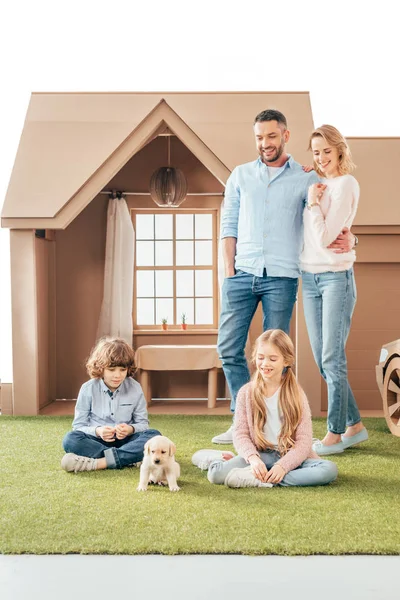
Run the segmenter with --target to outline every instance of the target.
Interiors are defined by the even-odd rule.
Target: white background
[[[396,1],[290,0],[204,0],[200,2],[173,0],[148,0],[141,2],[133,0],[70,0],[66,2],[43,0],[3,0],[0,12],[1,33],[0,40],[0,206],[5,195],[31,91],[310,91],[315,124],[332,123],[348,136],[400,136],[399,65],[398,19],[395,13]],[[3,230],[0,235],[0,377],[5,381],[12,381],[8,232]]]

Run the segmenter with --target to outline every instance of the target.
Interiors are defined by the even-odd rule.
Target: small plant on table
[[[182,313],[181,318],[181,328],[184,330],[188,329],[187,328],[186,318],[186,314],[184,313]]]

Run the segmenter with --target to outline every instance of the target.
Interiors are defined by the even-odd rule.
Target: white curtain
[[[108,205],[105,264],[103,299],[97,333],[97,339],[105,335],[124,338],[131,345],[133,328],[132,316],[133,294],[134,248],[135,234],[130,214],[126,202],[123,198],[111,198]]]

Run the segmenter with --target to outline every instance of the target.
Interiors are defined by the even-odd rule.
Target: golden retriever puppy
[[[147,491],[148,483],[168,484],[170,492],[180,491],[177,481],[180,475],[180,466],[175,460],[176,447],[171,440],[164,436],[159,435],[148,440],[144,447],[144,456],[140,470],[140,479],[137,491]]]

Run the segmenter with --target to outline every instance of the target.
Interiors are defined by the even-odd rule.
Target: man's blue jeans
[[[77,430],[68,432],[63,440],[63,447],[66,453],[71,452],[81,456],[93,458],[106,458],[107,468],[118,469],[134,464],[143,460],[144,450],[144,445],[148,440],[157,435],[161,435],[158,430],[150,429],[143,432],[136,433],[121,440],[116,440],[112,442],[106,442],[101,438],[89,435],[81,431]]]
[[[285,277],[268,277],[264,269],[264,277],[258,277],[248,273],[238,270],[234,276],[225,278],[222,288],[221,310],[218,340],[218,351],[231,395],[231,411],[235,412],[236,396],[241,387],[249,381],[250,375],[244,352],[250,325],[260,300],[263,310],[263,330],[272,329],[281,329],[288,334],[290,321],[297,295],[298,279]]]
[[[345,346],[349,334],[352,316],[356,301],[356,291],[353,268],[345,271],[314,274],[306,272],[302,273],[302,283],[304,312],[309,338],[316,363],[328,386],[328,430],[333,433],[340,434],[345,433],[346,427],[358,423],[361,419],[354,395],[348,382]]]

